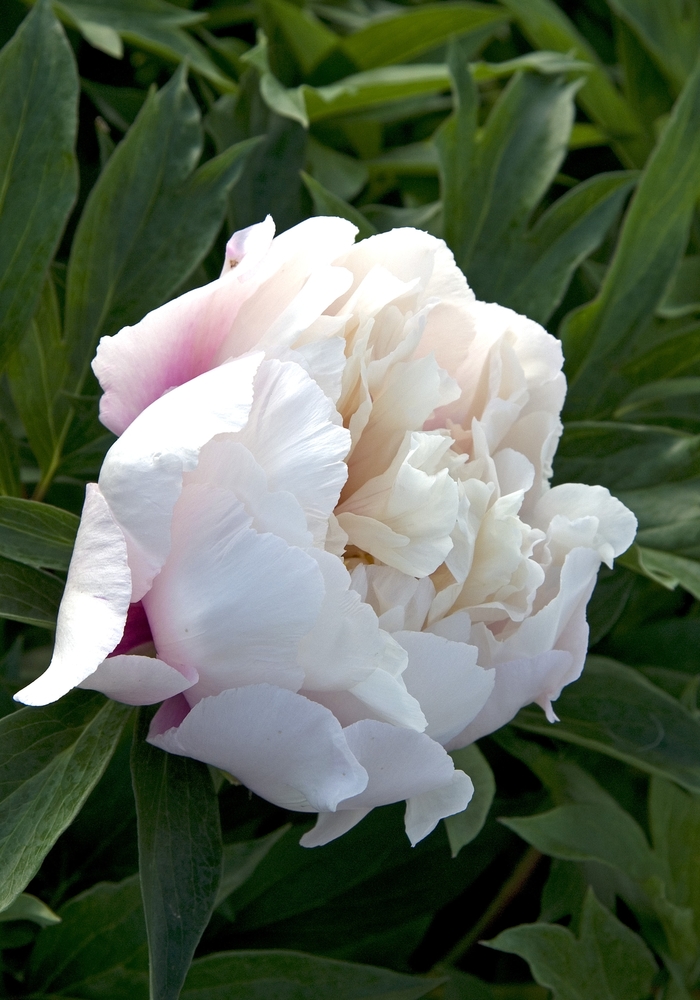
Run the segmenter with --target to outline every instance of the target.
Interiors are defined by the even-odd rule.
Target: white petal
[[[405,820],[406,833],[413,847],[430,833],[441,819],[465,811],[474,793],[473,781],[462,770],[455,770],[451,783],[409,798],[406,805]]]
[[[329,710],[295,693],[266,684],[260,684],[226,691],[200,701],[177,727],[160,734],[149,735],[149,742],[171,752],[195,758],[227,771],[258,795],[283,808],[305,811],[333,812],[341,800],[359,793],[367,785],[367,773],[350,751],[341,726]]]
[[[271,490],[291,492],[300,503],[307,517],[307,523],[316,544],[322,545],[328,528],[328,523],[347,476],[347,469],[344,460],[350,445],[349,432],[338,423],[339,418],[331,401],[300,366],[294,363],[269,360],[262,365],[255,383],[255,398],[248,423],[237,439],[251,451],[266,474]]]
[[[125,538],[97,484],[88,484],[82,516],[58,617],[55,646],[52,660],[44,674],[16,694],[15,699],[29,705],[44,705],[56,700],[93,673],[101,662],[118,644],[123,632],[129,606],[132,586]]]
[[[448,784],[452,781],[454,766],[452,760],[441,746],[423,733],[370,720],[361,720],[344,729],[348,745],[355,757],[367,771],[369,780],[365,791],[343,801],[339,807],[344,810],[378,806],[406,799]]]
[[[460,642],[452,642],[436,634],[402,631],[393,636],[409,654],[408,666],[402,676],[410,693],[417,699],[428,721],[426,734],[441,744],[445,744],[464,729],[482,709],[493,689],[495,679],[493,670],[485,670],[477,665],[478,647]]]
[[[394,676],[385,670],[377,668],[367,678],[349,689],[352,694],[372,710],[373,714],[394,725],[408,728],[421,733],[426,729],[427,721],[419,703],[413,695],[407,690],[402,677]]]
[[[163,701],[180,693],[193,685],[198,679],[197,670],[187,669],[177,670],[159,659],[147,656],[123,654],[105,659],[91,675],[78,686],[85,689],[100,691],[111,699],[131,705],[149,705]]]
[[[315,826],[301,837],[299,842],[302,847],[311,848],[324,845],[338,838],[350,830],[369,814],[370,808],[362,809],[319,813]]]
[[[311,273],[303,287],[283,312],[279,315],[266,332],[260,343],[262,347],[277,350],[291,346],[294,342],[333,302],[349,288],[352,283],[352,273],[343,268],[326,266],[322,266]]]
[[[314,558],[272,534],[260,534],[250,527],[251,519],[233,494],[202,485],[185,486],[173,514],[173,540],[171,554],[144,601],[159,657],[174,665],[197,668],[201,680],[187,695],[189,701],[232,687],[265,681],[296,690],[302,685],[303,673],[295,661],[299,640],[311,629],[319,613],[324,594],[323,579]]]
[[[256,224],[234,233],[226,243],[225,258],[222,274],[233,268],[237,268],[237,277],[240,277],[255,266],[264,258],[271,246],[275,232],[275,224],[269,214],[263,222]]]
[[[108,452],[102,467],[99,482],[104,495],[127,538],[134,581],[133,601],[137,601],[146,593],[153,578],[165,561],[170,545],[170,524],[172,511],[182,488],[183,473],[196,467],[201,447],[216,434],[240,430],[247,421],[253,399],[253,379],[262,359],[262,354],[246,357],[203,374],[158,399],[137,417]]]
[[[552,650],[536,656],[514,660],[500,664],[495,669],[495,685],[492,693],[479,715],[457,736],[448,745],[449,749],[461,748],[500,728],[512,719],[520,709],[538,699],[543,692],[560,688],[563,681],[571,669],[572,657],[568,651]]]

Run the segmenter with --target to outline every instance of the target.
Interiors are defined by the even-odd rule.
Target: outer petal
[[[442,818],[461,812],[466,809],[474,793],[474,786],[469,776],[460,770],[455,770],[451,782],[446,785],[409,798],[406,805],[405,822],[406,833],[413,847],[431,832]]]
[[[79,686],[86,689],[100,691],[108,697],[130,705],[146,705],[155,704],[178,694],[190,687],[198,680],[197,670],[177,670],[161,660],[147,656],[123,654],[108,658],[84,681]]]
[[[159,735],[152,730],[148,741],[165,750],[204,761],[231,773],[258,795],[284,808],[303,811],[334,811],[341,800],[359,793],[367,785],[367,774],[349,748],[341,726],[329,710],[295,693],[265,683],[226,691],[200,701],[178,726]]]
[[[572,656],[568,651],[552,650],[533,657],[509,661],[498,665],[495,669],[495,684],[492,694],[483,709],[467,727],[447,744],[449,749],[461,748],[499,729],[513,718],[522,707],[537,700],[543,692],[560,688],[572,665]]]
[[[84,507],[58,618],[55,648],[50,665],[42,676],[16,694],[15,699],[29,705],[44,705],[56,700],[93,673],[101,662],[117,645],[122,635],[129,606],[132,586],[125,538],[97,484],[88,484]]]
[[[149,313],[134,327],[126,327],[115,336],[102,338],[92,367],[105,392],[100,404],[101,422],[120,435],[142,411],[169,390],[185,383],[213,367],[217,351],[228,334],[241,306],[257,289],[255,282],[241,280],[264,256],[269,249],[274,233],[274,225],[269,217],[266,221],[234,235],[227,246],[227,262],[221,278],[202,287],[192,290]],[[236,270],[232,272],[231,263],[236,260]]]
[[[613,558],[623,553],[633,542],[637,527],[637,520],[633,513],[604,487],[567,483],[555,487],[545,492],[536,505],[533,516],[533,524],[548,532],[555,546],[565,552],[578,545],[589,546],[597,551],[601,560],[612,568]]]
[[[146,593],[154,576],[162,566],[170,547],[170,522],[173,509],[181,490],[183,473],[196,466],[201,447],[216,434],[240,430],[246,423],[253,400],[253,379],[262,359],[262,354],[246,357],[206,373],[157,400],[134,421],[107,453],[100,475],[100,486],[116,519],[127,536],[134,587],[133,600],[137,601]]]
[[[310,848],[324,845],[338,838],[354,827],[372,811],[369,807],[362,809],[319,813],[315,826],[300,838],[300,846]]]
[[[418,701],[428,721],[427,735],[441,744],[445,744],[464,729],[480,712],[493,690],[495,678],[493,670],[485,670],[477,665],[478,647],[459,642],[452,642],[438,635],[422,632],[401,631],[393,636],[409,654],[409,663],[402,677],[409,691]]]
[[[392,803],[447,785],[453,780],[454,766],[452,760],[441,746],[422,733],[371,720],[361,720],[344,729],[349,748],[369,774],[369,780],[365,790],[341,802],[338,808],[352,810]]]
[[[144,600],[159,657],[176,666],[196,668],[201,681],[187,693],[189,702],[231,688],[264,680],[296,691],[302,684],[303,674],[295,659],[299,640],[311,629],[319,613],[324,593],[323,578],[313,557],[272,534],[255,532],[242,504],[230,493],[201,485],[187,485],[173,513],[173,542],[170,556]]]
[[[255,398],[246,427],[238,436],[238,440],[248,448],[267,475],[270,489],[277,491],[288,491],[294,495],[304,511],[315,544],[323,545],[331,515],[347,477],[347,467],[344,460],[350,446],[350,433],[340,425],[340,420],[333,404],[299,364],[269,360],[262,365],[255,381]]]

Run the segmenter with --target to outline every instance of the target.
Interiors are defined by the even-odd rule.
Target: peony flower
[[[77,685],[134,705],[162,703],[151,724],[150,743],[223,769],[281,808],[319,813],[316,826],[301,839],[308,846],[326,843],[351,828],[375,806],[405,799],[407,836],[416,844],[444,817],[466,809],[474,788],[447,753],[505,725],[523,705],[536,701],[554,722],[553,701],[582,671],[588,636],[585,611],[601,560],[609,564],[633,542],[635,517],[604,488],[570,484],[549,488],[565,390],[560,344],[537,324],[498,305],[477,302],[444,243],[416,229],[395,230],[354,244],[356,228],[340,218],[313,218],[275,238],[271,219],[231,237],[221,278],[168,303],[100,344],[93,366],[103,388],[101,419],[120,437],[105,457],[98,484],[90,484],[57,625],[55,653],[47,671],[16,696],[29,705],[47,704]]]

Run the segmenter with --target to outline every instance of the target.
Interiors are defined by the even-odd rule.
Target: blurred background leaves
[[[1,995],[82,998],[361,998],[688,1000],[700,987],[700,180],[700,0],[438,0],[37,0],[3,0],[0,13],[0,738]],[[18,709],[10,695],[45,667],[84,490],[113,439],[97,420],[98,387],[88,367],[97,342],[169,298],[217,277],[226,237],[271,213],[280,232],[313,214],[345,215],[366,235],[407,224],[445,238],[477,295],[531,315],[562,339],[570,388],[554,480],[603,483],[635,511],[641,525],[637,541],[612,571],[603,567],[589,610],[592,653],[582,678],[558,699],[556,728],[535,708],[525,708],[508,728],[461,753],[477,788],[474,803],[412,850],[403,836],[400,806],[377,810],[341,840],[310,852],[297,846],[307,820],[264,803],[217,772],[165,773],[148,753],[130,710],[79,690],[49,709]],[[169,802],[191,796],[185,828],[173,822]],[[202,826],[198,854],[189,852],[187,831]],[[149,981],[149,942],[162,941]]]

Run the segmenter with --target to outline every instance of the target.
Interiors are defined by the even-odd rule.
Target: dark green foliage
[[[255,0],[3,0],[0,11],[0,490],[0,996],[84,1000],[418,1000],[690,1000],[700,983],[700,0],[417,0]],[[412,849],[404,836],[401,804],[377,809],[341,839],[311,851],[298,846],[309,817],[275,808],[196,761],[163,753],[144,742],[149,715],[79,690],[47,708],[18,708],[11,695],[45,667],[84,494],[113,438],[97,420],[98,387],[88,368],[98,341],[176,295],[218,277],[225,239],[270,213],[280,233],[313,214],[337,214],[357,224],[360,238],[398,226],[417,226],[445,239],[478,296],[528,314],[562,338],[569,389],[553,481],[603,484],[635,511],[641,526],[634,547],[600,576],[588,612],[591,652],[581,679],[565,688],[555,707],[561,722],[552,727],[535,705],[521,710],[510,727],[453,755],[476,784],[472,804]]]

